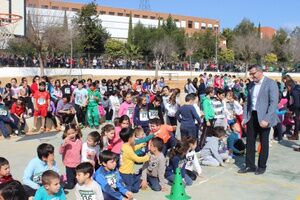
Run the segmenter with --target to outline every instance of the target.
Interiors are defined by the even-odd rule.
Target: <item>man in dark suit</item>
[[[249,74],[252,80],[248,88],[248,95],[244,107],[243,120],[242,124],[247,126],[247,133],[246,156],[246,167],[237,171],[240,173],[255,172],[256,175],[263,174],[266,170],[269,151],[269,136],[271,127],[275,126],[279,121],[279,120],[276,114],[276,110],[278,102],[279,94],[278,88],[276,82],[269,78],[264,76],[262,68],[259,66],[251,66],[249,69]],[[258,134],[260,139],[261,145],[261,149],[258,161],[258,168],[255,164],[256,140]]]

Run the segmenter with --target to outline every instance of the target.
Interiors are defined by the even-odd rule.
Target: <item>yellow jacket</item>
[[[135,162],[138,163],[143,163],[149,160],[151,156],[147,155],[140,157],[135,154],[135,151],[143,147],[144,147],[144,145],[143,143],[135,146],[133,147],[128,144],[129,143],[125,143],[122,145],[121,152],[121,156],[120,167],[119,171],[124,174],[135,174],[134,166]]]

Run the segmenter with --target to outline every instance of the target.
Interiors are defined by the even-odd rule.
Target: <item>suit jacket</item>
[[[278,104],[279,94],[279,90],[277,85],[275,81],[265,76],[259,91],[256,103],[256,109],[259,123],[263,120],[267,121],[269,123],[267,127],[272,127],[276,125],[279,121],[279,119],[277,115],[276,114],[276,109]],[[248,91],[248,95],[245,103],[243,116],[244,122],[245,123],[246,123],[250,120],[251,116],[252,108],[252,102],[254,86],[255,86],[254,82],[249,83]]]

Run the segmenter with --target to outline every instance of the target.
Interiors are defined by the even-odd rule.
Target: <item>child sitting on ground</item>
[[[63,142],[60,147],[59,152],[62,155],[63,163],[66,169],[66,175],[67,181],[65,185],[64,186],[65,189],[73,189],[76,183],[76,173],[75,169],[78,164],[80,164],[81,160],[81,156],[82,140],[81,141],[82,134],[80,128],[75,124],[70,124],[65,127],[65,130],[62,138]]]
[[[186,155],[186,160],[185,169],[187,174],[193,181],[196,180],[197,176],[201,176],[202,172],[202,171],[197,155],[195,151],[197,147],[197,140],[194,138],[190,136],[187,137],[183,139],[183,141],[188,147],[189,145],[189,149]]]
[[[162,139],[160,138],[154,138],[150,141],[149,148],[149,149],[151,153],[150,160],[143,165],[142,170],[142,184],[141,182],[142,189],[146,189],[149,183],[150,188],[155,191],[166,191],[164,175],[166,167],[166,159],[162,152],[164,144]]]
[[[127,187],[131,192],[136,193],[138,192],[141,184],[141,174],[135,174],[134,164],[137,163],[143,163],[149,160],[149,155],[147,155],[140,157],[136,155],[134,151],[135,151],[145,146],[145,143],[144,143],[134,146],[135,142],[134,134],[133,129],[129,128],[123,128],[120,133],[120,137],[123,141],[124,143],[122,146],[121,152],[120,171],[121,176],[124,182]]]
[[[95,167],[98,160],[99,155],[100,151],[99,143],[100,139],[100,134],[96,131],[92,131],[94,132],[90,132],[87,137],[87,141],[82,145],[81,158],[81,162],[89,162]]]
[[[133,194],[125,187],[119,172],[117,168],[116,169],[117,161],[117,155],[110,151],[106,150],[102,152],[101,151],[99,158],[101,165],[94,175],[94,180],[100,185],[103,192],[104,199],[117,200],[132,200],[133,198]]]
[[[239,124],[235,123],[232,125],[231,126],[231,132],[227,139],[227,144],[230,156],[231,155],[233,156],[231,157],[242,155],[245,153],[245,148],[246,148],[244,143],[240,136],[239,129]]]
[[[35,194],[34,199],[35,200],[46,200],[50,199],[61,200],[66,200],[66,197],[63,189],[60,184],[60,177],[58,173],[54,171],[50,170],[46,170],[42,175],[41,181],[43,186],[38,189]]]
[[[226,137],[226,133],[223,127],[217,127],[213,129],[212,130],[211,137],[207,137],[205,146],[203,148],[200,153],[200,155],[202,159],[201,163],[204,165],[211,166],[225,166],[224,161],[228,159],[228,154],[220,154],[219,151],[219,142],[225,138]]]
[[[13,118],[15,126],[18,127],[18,133],[21,134],[25,134],[25,120],[24,115],[26,111],[26,109],[24,99],[23,97],[19,97],[16,102],[14,102],[10,110],[11,116]]]
[[[58,172],[58,167],[55,161],[54,160],[54,148],[51,144],[43,143],[38,146],[37,151],[37,157],[31,160],[25,169],[24,172],[23,180],[24,188],[28,197],[34,196],[35,193],[42,183],[41,181],[42,181],[41,177],[43,173],[47,170],[52,170],[56,172]]]
[[[169,153],[169,162],[167,167],[166,168],[165,176],[166,178],[169,182],[169,184],[172,184],[174,180],[174,175],[176,171],[177,168],[180,168],[181,172],[181,175],[183,179],[183,181],[187,186],[192,185],[193,181],[187,174],[185,169],[186,155],[189,149],[189,145],[186,144],[186,143],[179,141],[178,141],[175,147],[171,149],[171,150]]]
[[[137,127],[134,129],[135,141],[135,145],[141,144],[142,143],[146,143],[150,141],[150,140],[156,136],[156,134],[149,134],[149,135],[145,137],[145,134],[143,128],[139,127]],[[142,147],[141,149],[135,151],[135,152],[138,156],[142,156],[146,154],[146,147]]]
[[[87,162],[86,162],[79,164],[76,168],[76,175],[77,183],[75,187],[75,190],[76,200],[84,200],[88,199],[95,200],[104,200],[101,188],[99,184],[95,181],[94,181],[92,177],[94,173],[94,169],[91,163]]]
[[[5,138],[9,139],[10,137],[10,133],[7,127],[6,128],[6,124],[9,124],[12,128],[15,134],[18,134],[17,127],[14,123],[13,119],[10,114],[9,110],[5,105],[3,102],[1,95],[0,96],[0,130],[1,130],[4,137]]]
[[[13,180],[12,175],[10,173],[10,166],[8,160],[3,157],[0,157],[0,184],[4,184],[8,182]]]
[[[158,137],[162,139],[165,145],[164,144],[163,151],[162,151],[166,156],[168,149],[169,149],[173,148],[176,144],[176,139],[173,133],[175,130],[176,132],[176,126],[172,126],[165,124],[161,125],[161,121],[159,118],[149,119],[150,134],[155,134],[157,138]]]

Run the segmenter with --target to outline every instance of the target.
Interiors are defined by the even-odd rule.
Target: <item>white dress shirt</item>
[[[257,100],[261,86],[264,79],[264,75],[263,77],[258,83],[254,82],[255,85],[254,86],[252,96],[252,110],[256,111],[256,106]]]

